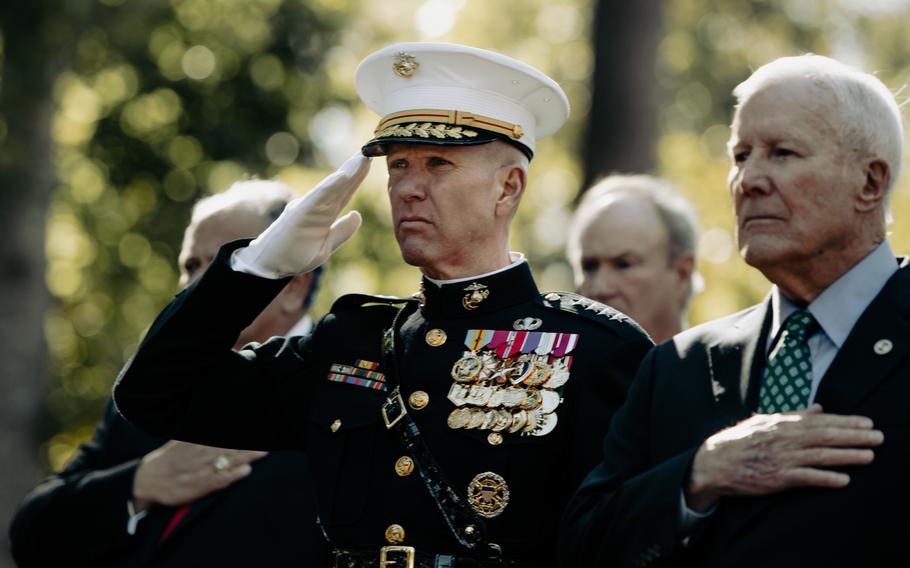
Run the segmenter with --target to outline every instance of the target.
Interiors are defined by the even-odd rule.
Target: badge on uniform
[[[501,514],[509,503],[510,493],[507,483],[503,477],[493,472],[485,472],[477,475],[471,480],[468,486],[467,495],[468,502],[477,513],[486,518],[493,518]]]
[[[468,330],[465,339],[467,350],[453,365],[451,372],[454,382],[447,397],[456,407],[449,415],[447,423],[451,429],[475,429],[522,435],[543,436],[553,431],[558,421],[556,410],[561,402],[560,389],[569,379],[573,351],[579,340],[579,334],[509,330]]]
[[[359,359],[353,365],[337,364],[332,364],[327,379],[334,382],[339,382],[372,389],[384,392],[388,391],[384,374],[375,370],[379,364],[375,362]]]

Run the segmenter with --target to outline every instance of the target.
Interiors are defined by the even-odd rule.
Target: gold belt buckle
[[[410,546],[385,546],[380,549],[379,568],[385,568],[388,566],[395,566],[395,568],[414,568],[415,562],[415,548]],[[399,565],[399,560],[403,560],[403,564]]]

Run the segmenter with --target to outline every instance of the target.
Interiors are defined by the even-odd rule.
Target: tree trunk
[[[633,2],[622,0],[598,0],[595,5],[593,40],[595,63],[592,81],[592,101],[584,147],[585,189],[602,176],[612,173],[649,173],[655,166],[655,149],[657,134],[656,78],[655,73],[656,53],[661,31],[661,4],[659,0],[640,0]]]
[[[0,447],[4,451],[0,466],[0,527],[2,538],[0,568],[15,566],[9,554],[8,523],[15,506],[43,475],[38,453],[46,387],[47,356],[43,332],[43,318],[49,301],[44,279],[45,217],[53,181],[53,171],[50,158],[50,123],[53,107],[51,95],[52,67],[46,58],[49,46],[44,42],[43,9],[29,7],[29,3],[10,2],[0,5],[0,30],[3,36],[4,54],[0,87],[0,210],[0,342],[6,349],[0,362]]]

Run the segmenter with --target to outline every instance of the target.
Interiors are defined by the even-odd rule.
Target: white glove
[[[358,153],[350,158],[336,171],[325,178],[313,189],[305,195],[290,202],[280,216],[261,234],[246,247],[235,251],[231,259],[231,266],[234,270],[273,279],[311,271],[322,264],[331,254],[354,234],[361,224],[361,215],[356,211],[351,211],[342,217],[338,217],[368,173],[371,160]]]

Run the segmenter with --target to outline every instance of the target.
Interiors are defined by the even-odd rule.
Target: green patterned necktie
[[[764,371],[759,400],[759,413],[767,414],[802,410],[808,406],[812,383],[812,365],[810,349],[807,342],[809,331],[817,322],[808,310],[796,310],[784,322],[784,329],[775,348],[771,353]]]

